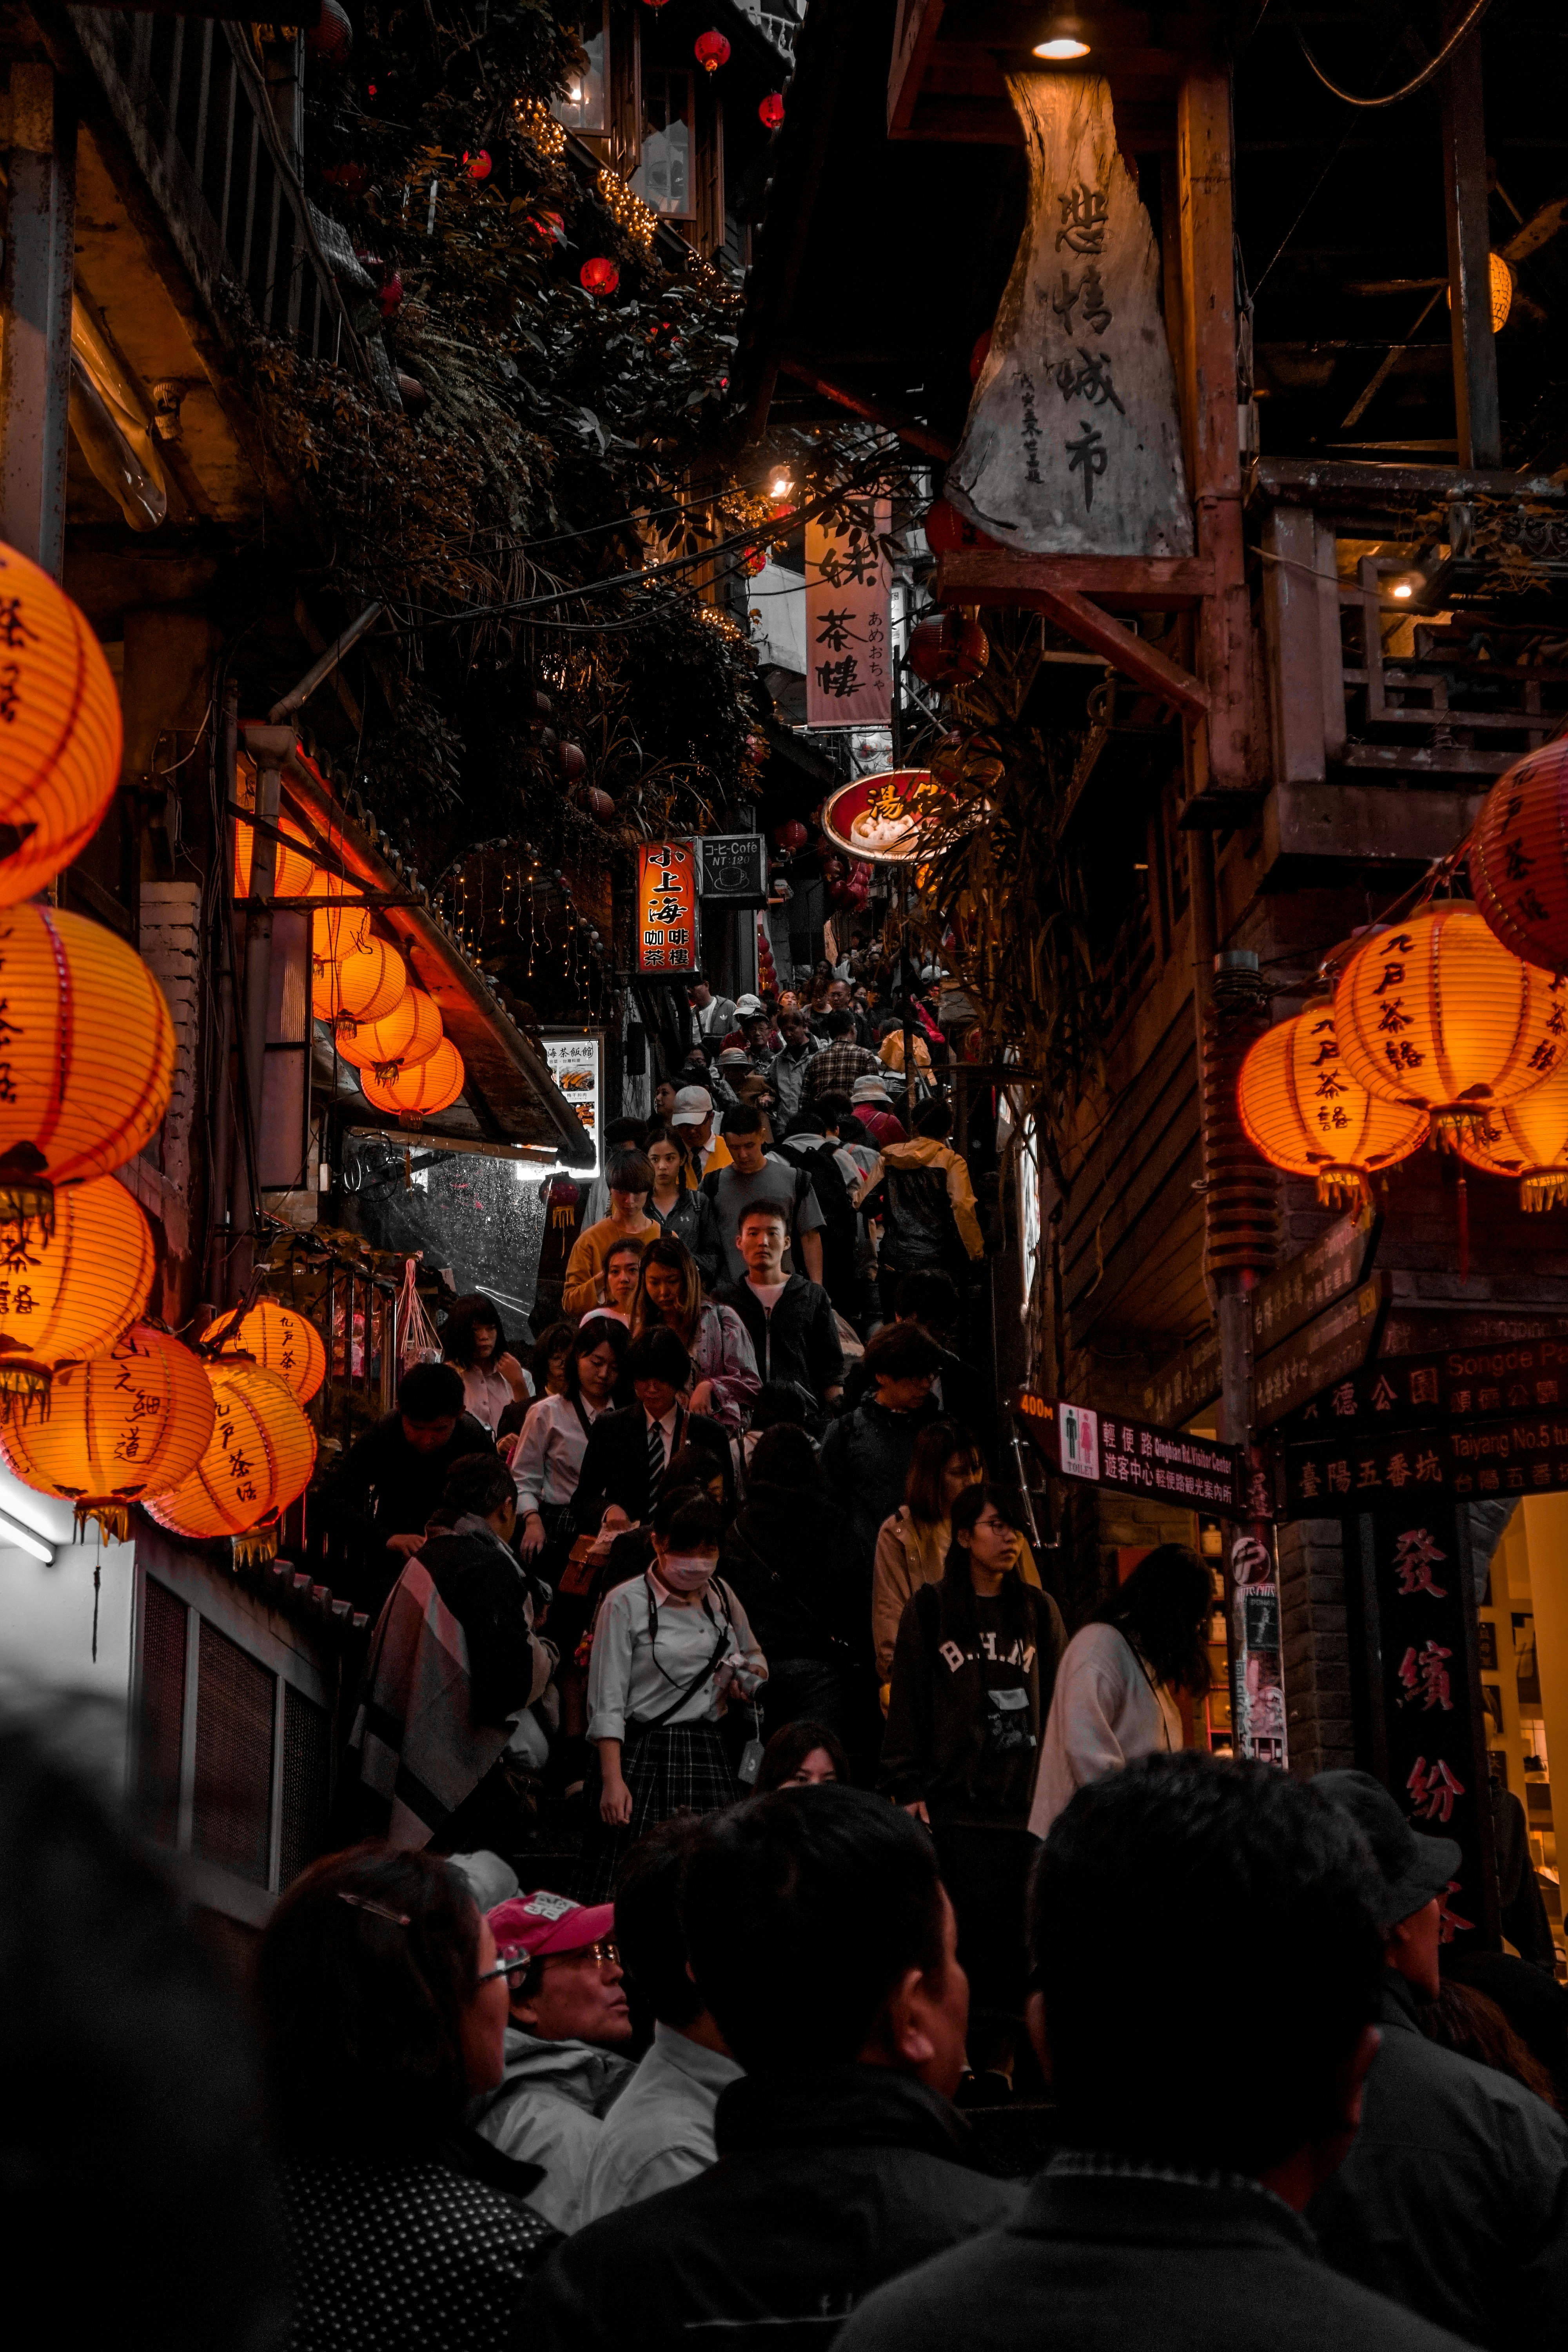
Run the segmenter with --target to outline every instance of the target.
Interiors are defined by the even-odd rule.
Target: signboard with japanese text
[[[873,508],[874,531],[837,512],[807,520],[805,528],[806,590],[806,722],[809,727],[890,726],[892,678],[890,618],[891,566],[879,546],[891,530],[891,502],[880,499]]]
[[[1304,1250],[1266,1278],[1251,1295],[1255,1357],[1260,1357],[1363,1283],[1375,1252],[1382,1220],[1363,1207],[1338,1220]]]
[[[699,863],[699,898],[705,904],[742,908],[762,908],[768,903],[766,840],[763,834],[744,834],[700,836],[696,843]]]
[[[636,970],[640,976],[683,977],[700,969],[696,863],[692,841],[647,842],[639,845],[636,915]]]
[[[1224,1517],[1269,1517],[1262,1478],[1249,1478],[1239,1449],[1183,1432],[1171,1432],[1065,1402],[1047,1401],[1028,1389],[1016,1391],[1015,1409],[1054,1469],[1062,1475]]]
[[[1388,1302],[1389,1276],[1375,1276],[1295,1332],[1284,1343],[1257,1361],[1254,1371],[1254,1427],[1269,1427],[1362,1367],[1373,1350],[1379,1328]]]
[[[594,1142],[595,1157],[592,1170],[574,1168],[568,1171],[579,1182],[585,1182],[601,1174],[603,1162],[602,1136],[603,1040],[601,1032],[545,1032],[542,1039],[544,1055],[552,1078]]]

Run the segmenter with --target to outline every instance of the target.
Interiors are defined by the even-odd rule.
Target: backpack
[[[858,1216],[831,1141],[815,1147],[786,1141],[773,1145],[773,1153],[810,1181],[825,1222],[822,1230],[823,1254],[823,1284],[837,1307],[848,1314],[855,1304]]]

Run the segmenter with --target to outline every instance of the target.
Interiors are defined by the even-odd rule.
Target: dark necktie
[[[647,1425],[647,1454],[649,1472],[649,1500],[650,1506],[656,1497],[666,1467],[662,1429],[658,1423],[650,1419]]]

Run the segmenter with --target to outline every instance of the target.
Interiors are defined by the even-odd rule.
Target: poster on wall
[[[636,968],[639,976],[688,977],[700,968],[697,899],[697,868],[694,845],[690,840],[647,842],[639,845],[637,900]]]
[[[593,1142],[595,1154],[592,1171],[574,1167],[569,1172],[576,1181],[584,1182],[601,1174],[603,1163],[602,1137],[603,1036],[599,1032],[545,1032],[542,1038],[544,1055],[556,1086],[573,1108]],[[527,1171],[531,1179],[536,1171]]]
[[[840,514],[808,520],[805,528],[807,725],[811,727],[889,726],[891,722],[891,568],[878,543],[891,531],[891,502],[883,499],[874,507],[874,534]]]

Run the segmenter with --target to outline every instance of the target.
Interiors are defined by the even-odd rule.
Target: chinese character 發
[[[1438,1587],[1432,1581],[1432,1568],[1447,1558],[1436,1545],[1428,1529],[1421,1528],[1405,1531],[1395,1538],[1394,1567],[1401,1595],[1411,1596],[1421,1591],[1436,1599],[1447,1597],[1447,1588]],[[1418,1457],[1416,1477],[1422,1475]]]

